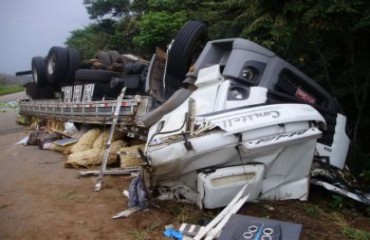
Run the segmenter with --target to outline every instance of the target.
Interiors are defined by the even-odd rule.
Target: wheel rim
[[[55,56],[53,56],[51,57],[50,58],[48,62],[47,69],[49,75],[53,75],[53,74],[55,70]]]
[[[35,68],[33,71],[33,78],[36,83],[38,82],[38,76],[37,71]]]

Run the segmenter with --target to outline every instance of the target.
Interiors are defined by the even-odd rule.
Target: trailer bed
[[[112,123],[114,110],[117,104],[117,100],[108,100],[85,102],[64,102],[60,100],[41,100],[21,99],[18,101],[19,111],[20,114],[26,116],[34,116],[43,119],[49,119],[67,122],[67,121],[72,122],[88,124],[95,124],[108,125]],[[152,110],[152,98],[147,96],[136,96],[132,98],[123,99],[121,106],[117,123],[119,129],[127,133],[127,137],[138,138],[144,140],[146,140],[147,130],[140,121],[140,117]]]

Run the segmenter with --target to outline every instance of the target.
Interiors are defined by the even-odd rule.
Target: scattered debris
[[[65,138],[60,140],[54,141],[54,144],[64,147],[65,146],[76,143],[79,141],[79,138],[75,138],[71,137],[72,138]]]
[[[135,177],[131,182],[128,191],[126,190],[123,191],[123,195],[127,197],[128,199],[128,206],[129,208],[113,216],[114,219],[122,217],[127,217],[135,212],[139,211],[146,210],[148,209],[147,192],[146,192],[143,180],[143,176],[141,173],[140,175]]]
[[[47,145],[48,146],[50,146],[52,142],[61,138],[61,136],[57,134],[53,133],[49,133],[45,131],[41,130],[36,130],[30,134],[27,143],[27,145],[35,145],[39,146],[40,149],[48,149]]]
[[[242,215],[234,214],[230,218],[226,225],[224,227],[220,235],[217,239],[220,240],[241,239],[254,239],[285,240],[300,240],[300,234],[302,229],[302,225],[298,224],[269,219],[260,218]]]
[[[281,240],[283,235],[283,239],[298,240],[303,225],[268,219],[259,218],[235,214],[249,198],[248,189],[249,185],[247,184],[243,186],[243,187],[233,199],[212,221],[205,226],[191,225],[185,223],[180,226],[179,231],[175,230],[172,226],[165,228],[164,236],[175,239],[208,240],[218,239],[218,240],[241,239],[258,239]]]
[[[200,231],[204,231],[204,229],[206,227],[203,226],[191,224],[184,223],[180,225],[179,231],[185,236],[193,237],[196,236]]]
[[[175,229],[171,226],[166,226],[165,230],[163,234],[165,237],[177,240],[183,240],[183,234],[179,231]]]
[[[145,147],[145,144],[139,144],[141,145],[136,145],[129,147],[120,148],[118,152],[120,159],[120,167],[123,168],[141,166],[143,163],[143,161],[140,155],[139,150],[139,149],[143,151]]]
[[[109,175],[113,176],[118,175],[125,175],[136,176],[141,171],[141,167],[130,167],[126,168],[121,168],[107,169],[104,171],[104,175]],[[79,176],[83,177],[92,176],[98,176],[100,172],[101,171],[95,170],[92,170],[88,171],[81,171],[79,172]]]
[[[128,190],[129,194],[128,201],[129,199],[128,205],[130,208],[135,207],[140,207],[141,209],[145,209],[148,207],[147,196],[147,192],[145,188],[142,174],[133,179],[131,182]]]
[[[14,145],[28,145],[29,137],[30,136],[27,136],[23,138]]]
[[[39,141],[38,145],[41,150],[48,149],[51,147],[52,143],[53,142],[61,138],[62,137],[58,134],[52,133],[47,133],[39,135],[38,140]]]
[[[95,128],[90,130],[82,136],[76,144],[72,147],[71,151],[72,153],[81,152],[92,149],[93,147],[94,141],[98,138],[101,133],[101,131],[99,128]]]
[[[112,217],[114,219],[122,218],[123,217],[127,217],[131,215],[136,212],[141,211],[141,208],[139,207],[132,207],[120,212]]]
[[[104,150],[100,148],[93,148],[83,151],[75,152],[69,155],[66,163],[65,166],[74,168],[75,167],[87,167],[100,165],[105,154],[106,154]],[[106,157],[106,164],[111,164],[116,163],[118,159],[118,155],[116,153],[121,147],[125,145],[125,143],[121,140],[117,140],[119,141],[112,142],[110,149],[107,156]]]
[[[246,192],[249,190],[250,186],[247,182],[241,189],[224,209],[209,223],[207,225],[203,230],[202,228],[194,238],[194,240],[199,240],[203,239],[204,236],[206,240],[210,240],[217,236],[227,222],[231,215],[236,213],[243,205],[248,199],[250,195],[250,193]]]
[[[322,187],[330,191],[344,196],[367,205],[370,205],[370,194],[366,194],[359,190],[353,189],[351,189],[346,186],[342,185],[338,183],[333,183],[333,184],[315,179],[311,179],[310,182],[315,185]]]
[[[78,132],[78,130],[73,122],[65,122],[64,125],[64,129],[66,130],[64,130],[66,134],[71,136]]]

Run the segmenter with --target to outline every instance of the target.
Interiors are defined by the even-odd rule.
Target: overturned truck
[[[250,200],[263,199],[279,200],[290,199],[307,199],[309,190],[311,168],[314,159],[333,168],[340,169],[344,168],[350,141],[347,121],[338,103],[326,91],[297,69],[268,50],[250,41],[242,39],[226,39],[208,42],[185,81],[197,89],[192,91],[187,88],[180,89],[163,105],[175,108],[164,115],[150,127],[145,155],[151,167],[149,184],[163,186],[159,192],[168,195],[168,191],[179,198],[184,198],[206,208],[224,207],[247,181],[253,186]],[[150,121],[153,113],[149,113],[143,122]],[[160,112],[160,108],[152,112]]]
[[[350,143],[350,129],[345,116],[338,102],[326,91],[302,72],[273,53],[253,42],[240,38],[209,41],[205,46],[206,27],[202,23],[190,21],[180,31],[172,43],[165,57],[155,53],[150,63],[145,80],[145,93],[126,99],[133,106],[140,106],[140,103],[151,101],[150,108],[147,103],[135,117],[135,107],[130,113],[136,121],[120,121],[124,129],[140,127],[145,130],[146,147],[143,155],[143,181],[150,196],[162,199],[172,198],[196,204],[202,208],[216,208],[227,205],[243,185],[249,183],[250,201],[261,199],[277,200],[294,199],[307,200],[310,182],[347,196],[366,204],[370,203],[369,195],[350,189],[342,177]],[[21,110],[32,101],[19,102]],[[93,102],[82,102],[87,106]],[[71,102],[71,111],[75,110]]]

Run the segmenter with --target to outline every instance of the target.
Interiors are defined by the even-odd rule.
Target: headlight
[[[243,78],[248,81],[252,81],[255,77],[257,74],[256,69],[253,68],[248,66],[248,67],[243,68],[242,73]]]
[[[246,99],[248,94],[247,93],[246,89],[239,87],[231,87],[229,91],[229,99],[232,100],[239,100]]]

